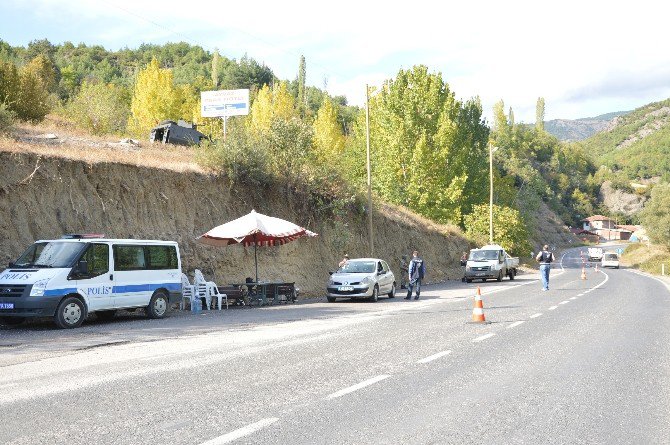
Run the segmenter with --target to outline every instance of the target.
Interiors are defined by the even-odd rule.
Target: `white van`
[[[117,309],[144,308],[149,318],[161,318],[165,316],[171,305],[181,300],[181,264],[177,242],[150,240],[120,239],[107,239],[100,235],[66,235],[62,239],[37,241],[24,252],[19,258],[0,274],[0,316],[3,322],[9,324],[19,324],[27,317],[52,317],[59,328],[74,328],[80,326],[89,313],[94,312],[100,318],[108,319],[114,316]]]

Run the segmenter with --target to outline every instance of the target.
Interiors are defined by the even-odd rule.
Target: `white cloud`
[[[574,118],[614,111],[605,107],[631,108],[641,105],[640,100],[661,100],[670,90],[662,85],[670,62],[670,41],[667,37],[664,2],[644,0],[634,2],[569,0],[551,3],[523,0],[507,2],[484,0],[477,2],[439,2],[420,0],[402,4],[345,0],[323,5],[303,0],[282,2],[259,0],[250,4],[242,2],[156,0],[139,2],[135,0],[13,0],[8,6],[22,10],[28,30],[37,20],[54,26],[31,30],[38,39],[44,31],[53,42],[68,40],[68,26],[91,24],[88,34],[82,38],[88,44],[102,44],[113,49],[147,43],[184,40],[202,45],[208,50],[216,48],[231,58],[246,54],[269,65],[279,77],[291,79],[296,77],[299,55],[306,55],[309,82],[321,88],[326,77],[331,94],[345,94],[353,104],[363,104],[365,83],[378,84],[396,74],[399,69],[425,63],[431,71],[440,72],[459,98],[480,96],[488,116],[492,104],[501,98],[514,109],[518,120],[533,121],[536,97],[543,96],[547,102],[547,118]]]

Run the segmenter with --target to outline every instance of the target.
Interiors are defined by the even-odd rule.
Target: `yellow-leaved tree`
[[[272,121],[278,118],[287,121],[298,116],[293,96],[289,92],[286,82],[280,82],[278,86],[272,89],[267,84],[259,91],[251,107],[250,114],[247,120],[247,127],[252,133],[257,134],[269,131],[272,125]]]
[[[321,163],[327,164],[331,164],[337,160],[344,150],[345,142],[338,119],[337,111],[329,97],[325,96],[323,103],[318,112],[313,125],[314,136],[313,137],[313,144],[316,156]]]
[[[147,136],[151,128],[161,121],[168,119],[175,120],[181,116],[182,96],[181,92],[176,89],[173,83],[173,75],[171,69],[161,69],[157,59],[153,58],[147,66],[137,74],[131,105],[131,113],[128,123],[128,132],[138,136]]]

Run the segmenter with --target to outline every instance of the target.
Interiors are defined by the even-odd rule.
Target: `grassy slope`
[[[654,245],[647,245],[641,243],[629,245],[624,252],[621,259],[621,264],[625,266],[641,270],[656,275],[660,275],[662,269],[661,265],[665,263],[665,269],[666,275],[670,275],[670,249],[664,246]]]

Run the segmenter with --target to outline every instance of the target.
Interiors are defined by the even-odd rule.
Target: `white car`
[[[603,268],[608,267],[610,267],[618,269],[619,267],[619,257],[617,253],[613,252],[605,252],[602,259],[602,263],[601,263]]]
[[[386,261],[380,259],[370,258],[362,258],[348,260],[341,268],[332,274],[327,286],[327,300],[330,302],[335,302],[337,298],[364,298],[374,302],[378,301],[379,295],[386,295],[390,298],[395,297],[396,285],[395,278]]]

